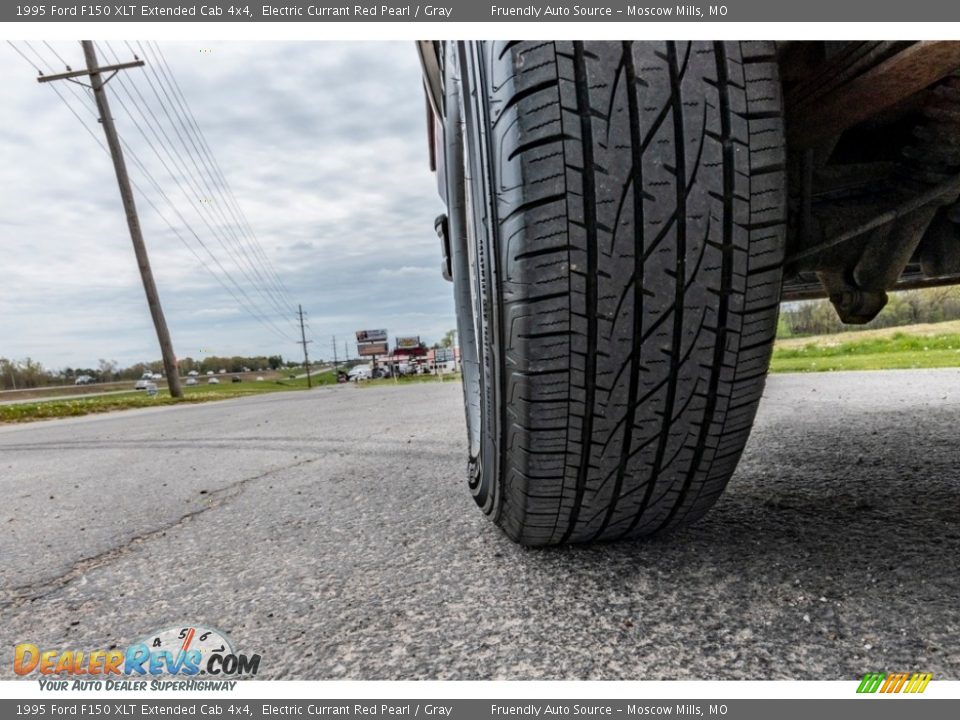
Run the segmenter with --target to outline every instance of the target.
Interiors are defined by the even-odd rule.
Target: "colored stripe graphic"
[[[908,673],[890,673],[887,677],[883,685],[880,690],[881,693],[898,693],[908,678]]]
[[[915,673],[911,678],[904,692],[909,693],[923,693],[932,678],[932,673]]]
[[[859,693],[875,693],[879,688],[885,677],[885,674],[881,673],[866,673],[856,692]]]
[[[932,673],[907,673],[866,673],[855,692],[868,694],[880,692],[881,694],[908,693],[914,694],[923,693],[932,678]]]

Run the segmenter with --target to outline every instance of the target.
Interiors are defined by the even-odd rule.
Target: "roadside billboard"
[[[419,348],[420,344],[420,336],[408,336],[406,337],[396,337],[396,348],[406,350]]]
[[[357,347],[359,356],[387,355],[389,353],[388,348],[388,344],[385,342],[367,342],[365,343],[358,343]]]
[[[356,331],[356,338],[358,343],[366,343],[370,342],[385,343],[387,342],[387,331],[384,329],[378,329],[376,330],[362,330]]]

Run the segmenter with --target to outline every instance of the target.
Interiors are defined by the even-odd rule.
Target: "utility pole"
[[[300,344],[303,346],[304,360],[304,365],[306,372],[308,384],[308,388],[312,388],[312,379],[311,379],[307,345],[313,341],[307,341],[305,337],[304,314],[303,315],[302,305],[298,305],[301,334],[302,339]]]
[[[143,66],[145,62],[138,59],[132,62],[100,67],[92,40],[81,41],[87,66],[85,70],[75,71],[69,70],[65,73],[38,77],[40,83],[89,75],[92,88],[114,167],[130,234],[149,308],[159,342],[170,395],[176,399],[183,396],[176,359],[144,242],[134,197],[117,132],[110,109],[105,87],[106,83],[120,70]],[[112,73],[104,80],[103,75],[106,72]]]
[[[337,343],[336,338],[337,337],[333,336],[332,343],[334,358],[334,365],[335,375],[339,376],[338,368],[337,347]]]

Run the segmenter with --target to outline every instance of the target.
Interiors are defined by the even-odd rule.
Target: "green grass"
[[[433,374],[423,375],[419,374],[395,378],[383,378],[371,380],[365,380],[358,383],[362,387],[366,387],[382,385],[396,385],[413,384],[435,382],[454,382],[459,383],[461,379],[461,374],[448,372],[438,376]]]
[[[218,385],[208,385],[205,379],[195,386],[184,386],[184,398],[173,399],[165,388],[152,398],[140,391],[96,397],[85,397],[79,396],[75,399],[48,401],[30,401],[14,404],[0,405],[0,423],[16,423],[55,418],[70,417],[129,409],[179,404],[193,404],[268,393],[304,390],[308,387],[306,378],[232,383],[228,376]],[[331,370],[313,376],[313,386],[335,384],[335,378]]]
[[[960,334],[920,335],[911,335],[907,329],[882,338],[873,337],[831,344],[828,336],[821,336],[801,346],[793,344],[789,347],[775,346],[771,367],[772,372],[817,372],[843,370],[867,370],[960,367]]]

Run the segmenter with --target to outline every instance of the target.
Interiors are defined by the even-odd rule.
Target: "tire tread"
[[[498,447],[502,454],[499,503],[490,513],[511,537],[524,544],[543,545],[650,535],[699,518],[718,499],[736,466],[761,396],[777,321],[786,220],[785,157],[781,92],[773,42],[481,42],[477,55],[484,66],[492,179],[502,336],[505,421]]]

